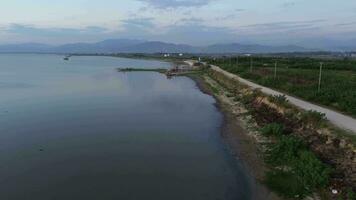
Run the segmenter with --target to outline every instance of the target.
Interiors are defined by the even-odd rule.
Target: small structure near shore
[[[156,68],[158,69],[152,68],[154,69],[136,68],[126,68],[118,69],[118,71],[123,72],[154,72],[163,73],[169,78],[173,77],[174,76],[181,76],[199,72],[205,68],[206,66],[206,64],[199,62],[194,62],[187,61],[180,63],[176,63],[175,66],[170,69],[162,69]]]

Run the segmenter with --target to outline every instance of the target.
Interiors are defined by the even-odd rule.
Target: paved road
[[[242,78],[234,74],[228,72],[216,66],[211,66],[213,70],[224,74],[228,77],[238,80],[238,81],[247,85],[255,89],[260,88],[263,93],[271,95],[285,95],[289,102],[300,108],[304,109],[305,110],[314,110],[323,113],[325,113],[328,120],[335,125],[343,129],[348,130],[353,132],[353,134],[356,134],[356,119],[332,110],[319,106],[303,100],[285,94],[271,89],[254,83],[245,79]]]

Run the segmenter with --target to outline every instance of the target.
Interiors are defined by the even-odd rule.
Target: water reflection
[[[115,68],[120,67],[152,66],[169,67],[169,64],[160,62],[99,57],[73,57],[69,63],[63,63],[60,56],[50,55],[0,55],[1,81],[9,86],[0,88],[0,116],[0,199],[14,200],[33,199],[39,200],[58,199],[74,200],[109,199],[190,199],[194,200],[239,199],[249,199],[249,184],[245,174],[225,150],[219,134],[222,117],[214,106],[214,99],[200,92],[191,79],[182,77],[169,80],[163,75],[156,73],[118,73]],[[34,86],[32,87],[10,87],[14,81]]]

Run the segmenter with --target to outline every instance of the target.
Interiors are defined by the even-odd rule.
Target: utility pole
[[[319,82],[318,87],[318,92],[320,92],[321,88],[322,74],[323,62],[321,62],[320,65]]]
[[[277,60],[275,63],[274,75],[274,79],[278,78],[277,77]]]

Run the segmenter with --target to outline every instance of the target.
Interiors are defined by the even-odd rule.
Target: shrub
[[[280,124],[276,123],[272,123],[267,125],[261,129],[261,133],[266,136],[281,136],[283,134],[284,130],[284,126]]]
[[[266,174],[265,184],[272,190],[276,192],[282,196],[288,198],[302,198],[306,195],[305,190],[302,184],[300,183],[298,178],[293,174],[289,172],[286,172],[279,170],[275,171],[271,171]]]
[[[219,94],[220,90],[212,85],[208,84],[209,87],[211,91],[215,94]]]
[[[274,165],[281,166],[279,165],[288,166],[293,166],[293,164],[298,158],[299,152],[301,149],[305,149],[303,142],[299,139],[295,137],[291,136],[281,136],[278,142],[272,146],[271,147],[268,153],[267,160],[270,163]]]
[[[230,98],[233,97],[234,97],[234,95],[230,93],[226,93],[226,97]]]
[[[280,135],[277,142],[271,145],[266,157],[267,162],[272,166],[274,170],[267,174],[266,182],[269,187],[283,196],[290,198],[303,198],[310,194],[316,190],[325,186],[328,184],[331,170],[328,166],[324,164],[311,152],[307,148],[303,142],[298,137],[287,135]]]
[[[235,96],[233,100],[236,102],[239,102],[241,99],[241,97],[239,96]]]
[[[348,200],[356,200],[356,193],[351,189],[349,189],[347,196]]]
[[[307,191],[312,192],[316,189],[323,187],[327,185],[329,181],[329,176],[331,172],[331,169],[324,164],[312,153],[308,151],[304,150],[299,153],[299,157],[293,164],[293,168],[295,173]]]
[[[315,111],[311,110],[306,112],[305,112],[301,115],[301,119],[304,124],[309,124],[313,126],[315,128],[321,127],[325,123],[326,119],[326,115],[323,113],[322,113]]]
[[[241,100],[242,100],[242,103],[246,105],[250,104],[255,100],[255,96],[252,94],[247,94],[243,96]]]
[[[274,95],[273,97],[272,95],[269,99],[273,102],[279,105],[286,106],[289,101],[288,100],[285,95]]]

